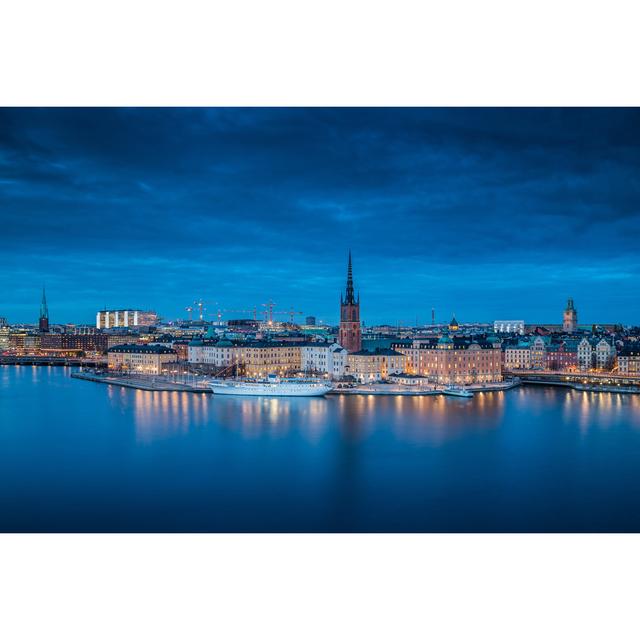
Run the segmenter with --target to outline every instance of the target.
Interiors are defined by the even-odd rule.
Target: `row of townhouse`
[[[623,346],[618,354],[618,373],[625,375],[640,376],[640,343],[631,343]]]
[[[604,370],[611,370],[616,364],[616,349],[614,341],[610,338],[598,337],[568,338],[557,340],[550,336],[536,336],[521,338],[515,343],[506,343],[503,348],[503,364],[505,370],[578,370],[585,371],[593,369]]]
[[[325,375],[334,379],[340,379],[346,375],[348,368],[347,351],[336,343],[322,342],[295,343],[289,342],[233,342],[224,338],[217,341],[195,340],[188,344],[188,363],[198,365],[203,365],[216,372],[237,371],[248,376],[262,376],[273,372],[283,375],[301,372],[314,375]]]
[[[223,339],[218,341],[195,340],[188,344],[188,360],[191,364],[204,366],[217,373],[230,373],[237,372],[249,376],[262,376],[272,373],[285,375],[302,372],[309,375],[324,376],[337,380],[348,378],[363,383],[384,381],[391,375],[403,373],[405,369],[405,356],[401,353],[388,349],[379,348],[351,353],[336,343],[322,342],[291,343],[271,342],[234,342]]]

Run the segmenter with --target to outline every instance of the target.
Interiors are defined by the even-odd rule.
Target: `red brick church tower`
[[[361,350],[360,302],[359,294],[356,302],[353,283],[352,268],[351,251],[349,251],[347,281],[345,298],[341,297],[340,313],[339,344],[349,352],[356,352]]]

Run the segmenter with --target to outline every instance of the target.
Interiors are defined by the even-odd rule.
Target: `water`
[[[142,392],[71,379],[66,368],[0,366],[0,531],[528,531],[640,531],[640,396],[597,394],[555,388],[523,387],[503,393],[482,393],[469,400],[449,397],[344,397],[279,399],[218,397],[201,394]]]

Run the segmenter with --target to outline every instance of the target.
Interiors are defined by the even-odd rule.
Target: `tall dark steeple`
[[[346,289],[344,298],[341,294],[339,342],[348,352],[356,352],[361,350],[361,331],[359,309],[359,295],[357,300],[354,291],[351,250],[349,252]]]
[[[352,265],[352,259],[351,252],[349,249],[348,260],[347,280],[346,289],[346,294],[344,304],[356,304],[354,292],[353,280]]]
[[[49,331],[49,319],[48,308],[46,299],[46,295],[44,285],[42,291],[42,296],[40,308],[39,323],[39,331],[45,333]]]

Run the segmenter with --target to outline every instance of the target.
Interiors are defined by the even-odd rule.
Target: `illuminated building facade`
[[[75,351],[87,353],[103,353],[109,348],[108,336],[104,334],[65,334],[48,334],[40,336],[40,347],[42,350],[57,351]]]
[[[527,370],[532,368],[531,353],[531,344],[527,341],[522,341],[514,345],[509,345],[504,348],[504,368],[508,370]]]
[[[291,343],[257,342],[240,344],[237,348],[237,363],[243,373],[248,376],[263,376],[273,373],[281,375],[285,375],[301,371],[301,348],[299,344]]]
[[[168,364],[178,361],[175,350],[159,345],[144,345],[126,344],[113,347],[108,350],[108,367],[110,370],[127,372],[149,375],[157,375],[161,374]]]
[[[615,364],[616,356],[616,349],[614,343],[610,338],[598,337],[585,337],[578,343],[578,365],[580,370],[587,371],[591,369],[599,369],[605,371],[611,370]]]
[[[469,384],[498,382],[502,380],[502,353],[500,340],[493,338],[474,338],[444,334],[438,339],[420,340],[409,346],[405,343],[394,343],[391,347],[407,355],[406,373],[425,377],[438,384]]]
[[[129,328],[141,326],[155,326],[158,322],[158,315],[152,311],[130,310],[104,310],[98,312],[96,316],[96,328],[100,329]]]
[[[354,289],[352,270],[352,265],[351,252],[349,251],[346,289],[345,296],[341,296],[340,311],[339,344],[349,352],[357,352],[361,350],[362,346],[360,316],[360,304],[359,295],[356,300]]]
[[[524,334],[525,328],[525,324],[523,320],[495,320],[494,323],[494,333],[507,333]]]
[[[578,369],[578,355],[577,344],[565,341],[558,343],[552,343],[547,345],[545,355],[545,369],[553,371],[570,371]]]
[[[640,345],[628,346],[623,347],[618,355],[618,371],[620,374],[640,377]]]
[[[341,379],[345,374],[347,363],[347,351],[340,345],[336,343],[321,342],[315,343],[312,342],[301,345],[301,369],[306,373],[314,375],[325,375],[335,379]]]
[[[367,383],[383,381],[388,379],[390,375],[404,373],[406,356],[400,352],[393,349],[378,348],[373,351],[364,350],[353,353],[349,353],[347,357],[347,368],[346,373],[362,383]]]

